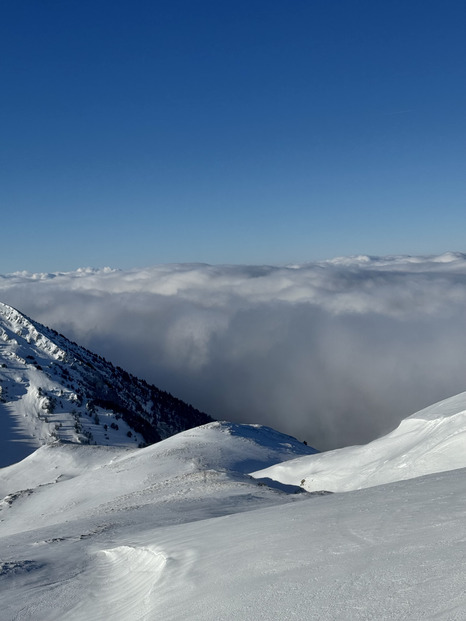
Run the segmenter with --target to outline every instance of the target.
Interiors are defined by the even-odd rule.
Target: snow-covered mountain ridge
[[[199,504],[214,504],[214,514],[236,511],[230,505],[231,497],[247,495],[251,506],[274,503],[281,495],[286,501],[287,495],[279,491],[302,492],[301,488],[281,485],[277,492],[246,474],[252,469],[273,464],[296,456],[312,454],[316,451],[292,438],[265,427],[215,422],[180,433],[143,449],[128,449],[120,447],[65,445],[44,445],[23,461],[0,470],[0,516],[10,532],[30,528],[44,505],[54,508],[47,522],[62,522],[86,516],[98,515],[109,507],[129,510],[142,500],[156,508],[162,505],[170,517],[167,521],[191,521],[193,516],[189,511],[182,517],[176,515],[179,507],[186,506],[194,499]],[[20,504],[22,509],[15,511]]]
[[[183,430],[210,422],[211,418],[169,394],[130,374],[54,331],[25,316],[10,306],[0,302],[0,407],[3,416],[11,416],[24,435],[29,435],[37,445],[57,440],[90,444],[135,446],[153,443]]]
[[[466,467],[466,392],[465,392],[428,407],[404,419],[394,431],[366,445],[348,447],[311,456],[298,458],[254,473],[257,478],[266,477],[291,485],[301,485],[308,491],[324,489],[337,492],[359,489],[412,478],[434,473]]]

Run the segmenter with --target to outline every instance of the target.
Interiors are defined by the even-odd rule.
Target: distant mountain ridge
[[[76,344],[57,332],[29,318],[7,304],[0,303],[0,410],[14,417],[18,427],[42,444],[55,441],[128,446],[151,444],[187,429],[211,422],[212,418],[168,393],[134,376],[100,356]]]

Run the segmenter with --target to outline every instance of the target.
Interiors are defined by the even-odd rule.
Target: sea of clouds
[[[0,300],[130,371],[220,419],[270,425],[323,450],[368,441],[393,429],[402,418],[436,401],[466,390],[466,254],[449,253],[436,257],[356,257],[290,266],[216,266],[201,264],[177,264],[130,270],[100,269],[81,269],[74,272],[47,274],[16,273],[0,276]]]

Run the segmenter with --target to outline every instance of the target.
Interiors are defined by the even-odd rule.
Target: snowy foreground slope
[[[301,485],[308,491],[324,489],[332,491],[348,491],[421,476],[426,474],[466,467],[466,391],[426,408],[403,420],[394,431],[364,446],[349,447],[281,463],[253,474],[257,477],[268,477],[287,484]]]
[[[212,423],[182,433],[142,449],[73,445],[44,446],[21,462],[0,471],[0,619],[5,620],[199,620],[347,620],[428,619],[462,620],[466,618],[465,560],[466,556],[466,469],[459,469],[460,444],[464,448],[464,394],[408,418],[403,431],[380,440],[383,457],[377,464],[392,463],[392,478],[403,451],[405,467],[399,469],[401,481],[345,493],[325,494],[271,481],[277,463],[287,460],[293,470],[298,463],[322,462],[323,456],[295,440],[265,427]],[[408,480],[404,473],[420,474],[419,459],[424,451],[444,472]],[[348,470],[355,476],[358,464],[348,459]],[[357,463],[368,472],[368,456]],[[453,458],[448,469],[448,446]],[[249,476],[259,472],[263,480]]]
[[[167,553],[154,548],[159,529],[168,525],[191,523],[269,506],[278,506],[308,495],[298,488],[273,489],[251,478],[245,471],[299,455],[311,454],[314,449],[269,428],[225,423],[211,423],[202,427],[184,432],[144,449],[56,444],[44,446],[21,462],[0,470],[0,515],[1,525],[0,606],[2,619],[132,619],[159,618],[158,597],[152,602],[155,585],[167,561]],[[175,553],[173,571],[181,581],[178,588],[186,588],[183,576],[191,572],[190,552],[188,548],[184,553]],[[133,537],[142,539],[145,543],[128,543]]]

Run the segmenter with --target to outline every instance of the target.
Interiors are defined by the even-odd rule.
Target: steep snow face
[[[364,446],[355,446],[327,452],[312,456],[299,458],[253,473],[256,478],[268,477],[286,484],[301,485],[308,491],[322,490],[337,491],[345,491],[363,488],[438,472],[466,467],[466,391],[426,408],[405,419],[393,432]]]
[[[89,351],[69,341],[63,336],[29,319],[10,306],[0,303],[0,467],[18,461],[42,444],[60,440],[65,442],[135,447],[154,442],[188,428],[211,421],[209,417],[170,395],[138,379]]]

